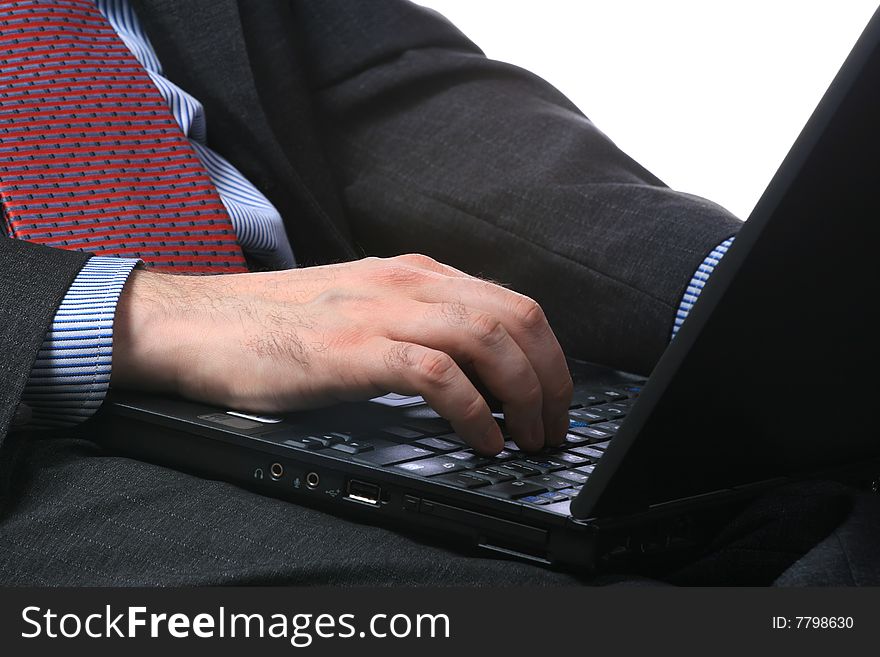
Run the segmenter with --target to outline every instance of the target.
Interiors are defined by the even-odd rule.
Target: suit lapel
[[[201,101],[206,111],[209,144],[231,162],[276,205],[284,218],[287,231],[299,263],[304,264],[354,257],[355,253],[335,190],[323,164],[323,155],[309,118],[309,97],[293,62],[278,62],[282,72],[287,66],[289,75],[275,82],[285,85],[285,93],[278,100],[283,106],[270,108],[273,117],[285,116],[295,120],[275,127],[261,100],[238,5],[235,0],[131,0],[161,62],[166,76]],[[272,12],[284,11],[284,5],[261,1],[258,15],[245,5],[250,28],[259,31],[251,37],[251,44],[260,47],[261,26],[270,31],[277,19]],[[265,64],[266,52],[254,52],[258,64]],[[275,89],[263,89],[263,96],[273,102]],[[274,44],[281,47],[293,48],[289,44]]]

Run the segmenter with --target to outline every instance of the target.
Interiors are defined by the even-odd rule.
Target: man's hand
[[[417,254],[384,259],[370,258],[348,263],[277,272],[211,276],[177,276],[136,269],[120,298],[115,322],[112,379],[114,386],[178,393],[188,398],[256,412],[282,412],[370,398],[391,392],[421,395],[478,452],[491,455],[501,450],[504,440],[486,402],[469,377],[474,377],[503,404],[506,425],[516,443],[527,451],[562,442],[568,424],[567,411],[572,397],[572,382],[560,346],[536,301]]]

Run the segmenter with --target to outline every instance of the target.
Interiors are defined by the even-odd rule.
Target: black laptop
[[[880,255],[880,11],[866,29],[731,248],[711,278],[684,325],[648,380],[581,362],[569,362],[576,385],[566,444],[537,454],[521,453],[511,441],[497,458],[483,458],[469,449],[446,422],[419,399],[390,395],[377,400],[275,418],[179,400],[115,392],[97,417],[105,444],[113,450],[243,485],[263,493],[358,516],[368,522],[396,524],[544,563],[590,568],[639,555],[665,554],[701,543],[723,510],[779,484],[806,477],[842,477],[869,484],[880,471],[880,352]]]

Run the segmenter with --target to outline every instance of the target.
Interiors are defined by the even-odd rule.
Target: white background
[[[698,194],[721,204],[745,220],[875,9],[876,2],[865,0],[740,0],[736,2],[672,0],[418,0],[444,14],[491,57],[520,65],[552,82],[625,151],[674,188]]]

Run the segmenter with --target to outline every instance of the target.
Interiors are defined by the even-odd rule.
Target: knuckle
[[[543,329],[547,324],[545,313],[539,304],[534,300],[528,297],[521,297],[515,302],[513,310],[514,314],[521,326],[528,330],[536,330]]]
[[[570,374],[566,374],[563,383],[557,397],[567,400],[569,400],[572,398],[574,390],[574,385],[573,380]]]
[[[413,361],[412,354],[413,348],[413,344],[393,344],[384,354],[385,363],[388,368],[394,370],[398,370],[413,367]]]
[[[437,267],[439,263],[434,259],[426,255],[418,253],[408,253],[396,257],[393,259],[402,262],[408,265],[431,269]]]
[[[420,284],[423,282],[425,276],[423,271],[406,265],[386,263],[376,271],[374,275],[375,279],[381,284],[402,287]]]
[[[522,395],[522,401],[529,405],[537,405],[541,404],[543,397],[542,387],[535,376],[534,379],[524,391]]]
[[[440,352],[428,352],[419,362],[417,369],[420,376],[429,386],[436,387],[444,387],[450,384],[455,377],[455,370],[457,366],[452,358],[447,354]]]
[[[566,374],[560,382],[549,388],[548,393],[548,400],[568,406],[573,396],[574,386],[573,381],[570,375]]]
[[[483,417],[486,407],[485,401],[479,395],[475,395],[462,407],[461,420],[467,423],[473,423]]]
[[[501,343],[507,336],[507,332],[502,322],[497,318],[488,314],[480,314],[473,317],[471,323],[471,328],[478,341],[487,347],[493,347]]]
[[[452,326],[461,326],[466,324],[470,318],[471,314],[467,307],[463,303],[459,302],[448,301],[442,303],[440,307],[440,314],[447,323]]]

